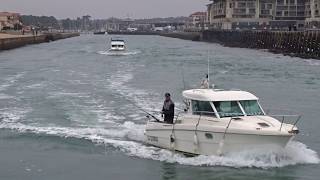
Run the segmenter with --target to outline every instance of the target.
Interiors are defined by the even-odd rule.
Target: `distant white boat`
[[[111,46],[109,50],[110,51],[125,51],[126,49],[125,41],[121,39],[111,39]]]

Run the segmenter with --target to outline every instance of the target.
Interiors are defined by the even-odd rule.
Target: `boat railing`
[[[280,131],[282,130],[283,126],[283,124],[288,124],[292,125],[291,131],[293,131],[294,127],[296,127],[297,124],[300,120],[302,116],[302,115],[299,114],[295,112],[290,110],[278,109],[269,109],[267,110],[266,111],[266,115],[267,115],[279,120],[281,123],[279,130]]]
[[[288,124],[292,125],[291,131],[293,131],[294,127],[296,127],[296,125],[300,120],[302,116],[300,115],[282,115],[272,114],[267,115],[275,118],[279,120],[280,122],[281,120],[281,124],[279,130],[280,131],[281,131],[283,127],[283,124]]]

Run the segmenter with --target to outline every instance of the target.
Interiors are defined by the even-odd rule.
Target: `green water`
[[[105,52],[109,45],[110,36],[81,35],[83,36],[58,41],[46,44],[32,45],[13,50],[0,52],[0,179],[128,179],[284,179],[316,179],[320,176],[318,152],[320,151],[320,133],[318,129],[320,124],[320,61],[286,57],[256,50],[223,47],[219,45],[153,36],[122,36],[127,42],[128,52],[120,56],[115,56]],[[180,154],[146,145],[143,140],[143,133],[146,116],[138,110],[130,102],[147,110],[160,110],[164,92],[170,92],[178,108],[183,108],[181,92],[184,88],[196,88],[207,71],[207,63],[208,49],[211,62],[211,78],[218,88],[230,89],[235,88],[249,91],[259,96],[264,107],[280,110],[287,109],[301,113],[303,117],[298,125],[301,132],[289,146],[280,152],[242,152],[238,154],[224,157],[185,157]]]

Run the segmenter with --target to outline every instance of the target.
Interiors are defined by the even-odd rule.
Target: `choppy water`
[[[111,37],[103,36],[84,35],[84,36],[43,44],[29,46],[0,53],[0,179],[153,179],[317,179],[320,175],[319,169],[320,133],[318,129],[320,124],[320,61],[287,57],[254,50],[222,47],[218,45],[154,36],[124,36],[130,51],[120,57],[107,53],[107,40]],[[188,88],[197,87],[207,68],[207,50],[210,50],[212,77],[217,87],[229,89],[234,88],[251,91],[260,97],[263,105],[275,109],[289,109],[302,113],[303,117],[299,125],[301,132],[284,150],[252,150],[222,157],[210,156],[187,157],[165,150],[149,146],[144,143],[143,133],[145,121],[144,114],[137,110],[135,105],[151,111],[160,109],[164,92],[171,92],[178,107],[181,107],[181,92],[185,86]]]

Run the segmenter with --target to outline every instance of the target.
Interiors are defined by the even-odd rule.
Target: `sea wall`
[[[218,31],[208,30],[202,32],[201,39],[203,41],[219,43],[225,46],[232,47],[248,48],[261,49],[266,49],[272,52],[287,55],[305,58],[309,58],[320,59],[320,31],[291,32],[279,32],[257,31]]]
[[[177,38],[186,40],[199,41],[201,37],[201,33],[199,32],[171,32],[169,33],[161,33],[158,35],[162,36],[174,38]]]
[[[150,31],[108,31],[107,33],[110,35],[156,35],[160,34],[158,32]]]
[[[22,37],[24,36],[18,37],[4,38],[0,38],[0,50],[6,50],[15,48],[23,46],[30,44],[35,44],[53,41],[57,41],[56,40],[68,38],[77,36],[81,35],[78,33],[48,33],[44,34],[36,36],[28,36]]]

